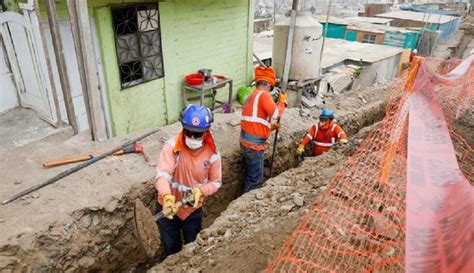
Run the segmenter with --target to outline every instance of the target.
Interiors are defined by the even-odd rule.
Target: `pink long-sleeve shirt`
[[[204,144],[200,151],[193,153],[184,143],[184,136],[181,132],[175,137],[167,141],[160,154],[157,166],[156,184],[156,188],[158,192],[158,202],[163,205],[163,196],[169,194],[175,195],[177,201],[183,199],[185,190],[190,190],[194,187],[199,187],[205,197],[214,194],[222,185],[221,157],[217,149],[209,132],[206,134]],[[177,215],[182,220],[186,219],[196,208],[184,206],[178,210]],[[198,207],[202,207],[203,197]]]

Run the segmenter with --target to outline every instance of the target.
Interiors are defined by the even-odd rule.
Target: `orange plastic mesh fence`
[[[390,96],[383,121],[364,141],[357,151],[343,166],[321,194],[317,198],[315,204],[301,220],[277,256],[268,267],[268,272],[405,272],[405,255],[414,250],[406,247],[406,211],[408,144],[409,135],[415,136],[417,132],[410,132],[408,122],[410,97],[428,86],[432,86],[439,101],[455,149],[459,167],[472,184],[474,180],[473,175],[473,148],[463,137],[456,123],[472,111],[472,104],[474,97],[474,60],[467,71],[459,78],[446,79],[443,75],[451,71],[460,64],[460,60],[450,61],[418,58],[419,68],[414,65],[410,73],[396,80],[390,88]],[[472,260],[472,251],[458,258],[468,263]],[[421,268],[407,271],[414,272],[429,272]]]

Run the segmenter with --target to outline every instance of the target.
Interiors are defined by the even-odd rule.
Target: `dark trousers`
[[[183,236],[185,244],[192,242],[196,239],[197,235],[202,229],[202,223],[203,213],[202,208],[195,211],[184,220],[182,220],[177,216],[175,215],[172,220],[165,218],[163,218],[157,221],[159,228],[162,242],[164,246],[165,250],[165,257],[176,253],[181,251],[183,245],[181,236]]]
[[[245,166],[245,171],[243,189],[243,194],[250,191],[261,187],[261,182],[264,176],[264,150],[258,151],[251,149],[241,145],[240,147],[242,156],[244,160]]]

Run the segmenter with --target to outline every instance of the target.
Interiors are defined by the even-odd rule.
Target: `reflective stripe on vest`
[[[271,124],[268,120],[258,117],[258,108],[260,96],[266,91],[259,91],[255,97],[254,99],[252,111],[252,116],[242,116],[241,119],[243,121],[260,123],[269,128],[271,128]],[[277,114],[278,116],[278,111]]]
[[[314,139],[316,139],[317,134],[319,129],[319,125],[317,124],[313,125],[315,126],[315,132],[313,138]]]
[[[331,137],[331,143],[327,143],[315,141],[312,141],[312,144],[321,146],[326,147],[332,147],[335,143],[335,138],[333,137]],[[317,134],[319,125],[317,124],[315,124],[316,130],[313,138],[316,139]],[[333,125],[330,130],[331,132],[332,133],[335,129],[337,125],[338,124],[333,124]]]
[[[265,144],[266,140],[267,139],[261,138],[263,137],[258,136],[248,133],[243,130],[241,130],[240,135],[240,139],[247,143],[258,146],[261,145]]]
[[[333,146],[333,143],[326,143],[314,141],[312,143],[316,145],[325,147],[329,147]]]

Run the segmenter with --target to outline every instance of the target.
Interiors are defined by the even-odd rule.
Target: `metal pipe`
[[[151,131],[134,139],[130,140],[126,142],[120,146],[110,150],[107,152],[101,154],[94,158],[62,172],[40,184],[31,187],[3,201],[2,206],[16,200],[21,197],[31,193],[46,186],[54,183],[65,177],[66,177],[102,159],[114,154],[114,153],[139,141],[159,131],[159,129],[155,129]]]

